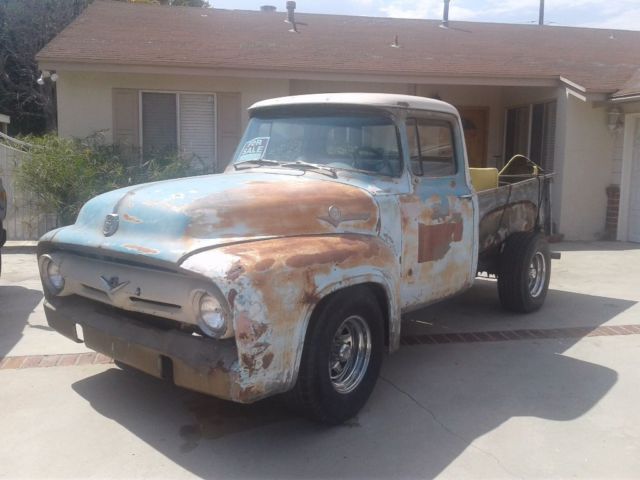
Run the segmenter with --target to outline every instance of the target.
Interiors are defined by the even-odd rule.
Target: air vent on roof
[[[291,24],[290,32],[298,33],[297,25],[295,20],[295,16],[296,2],[294,1],[286,1],[287,17],[285,22]]]
[[[264,5],[260,7],[260,9],[262,12],[266,12],[270,13],[271,12],[275,12],[277,9],[277,7],[272,5]]]
[[[444,0],[444,5],[443,18],[442,25],[440,26],[447,28],[449,25],[449,8],[450,0]]]

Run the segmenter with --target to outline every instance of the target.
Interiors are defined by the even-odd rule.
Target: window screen
[[[180,116],[180,143],[181,151],[187,158],[193,155],[196,169],[202,167],[207,171],[217,171],[216,164],[215,106],[213,95],[201,94],[179,94]]]
[[[412,172],[417,176],[437,177],[454,175],[456,171],[454,140],[452,126],[449,122],[441,120],[409,119],[407,123],[407,133]]]

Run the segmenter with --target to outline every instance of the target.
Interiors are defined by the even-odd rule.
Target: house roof
[[[640,70],[637,70],[635,74],[624,84],[620,90],[615,93],[614,98],[634,97],[640,95]]]
[[[327,73],[366,74],[402,76],[497,77],[520,79],[567,79],[589,92],[612,93],[621,89],[640,67],[640,32],[566,27],[467,22],[451,22],[449,28],[442,28],[439,21],[345,16],[296,13],[299,33],[290,33],[283,13],[161,6],[97,0],[37,55],[38,62],[151,66]],[[392,46],[396,34],[399,40],[399,48]]]

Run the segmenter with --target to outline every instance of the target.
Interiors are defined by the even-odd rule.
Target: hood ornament
[[[118,214],[108,214],[105,219],[103,226],[103,235],[107,237],[115,234],[118,229],[119,225],[119,218]]]
[[[100,278],[108,290],[109,294],[113,294],[115,293],[131,282],[129,281],[120,282],[117,276],[110,277],[100,276]]]
[[[319,219],[328,223],[337,228],[342,222],[357,221],[368,221],[370,217],[370,214],[366,212],[345,214],[341,211],[339,207],[335,205],[331,205],[328,210],[327,215],[318,217]]]

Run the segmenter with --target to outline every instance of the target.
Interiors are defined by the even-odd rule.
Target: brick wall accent
[[[620,196],[620,189],[619,185],[611,185],[606,189],[607,199],[606,221],[605,228],[605,239],[610,240],[615,240],[617,236]]]

